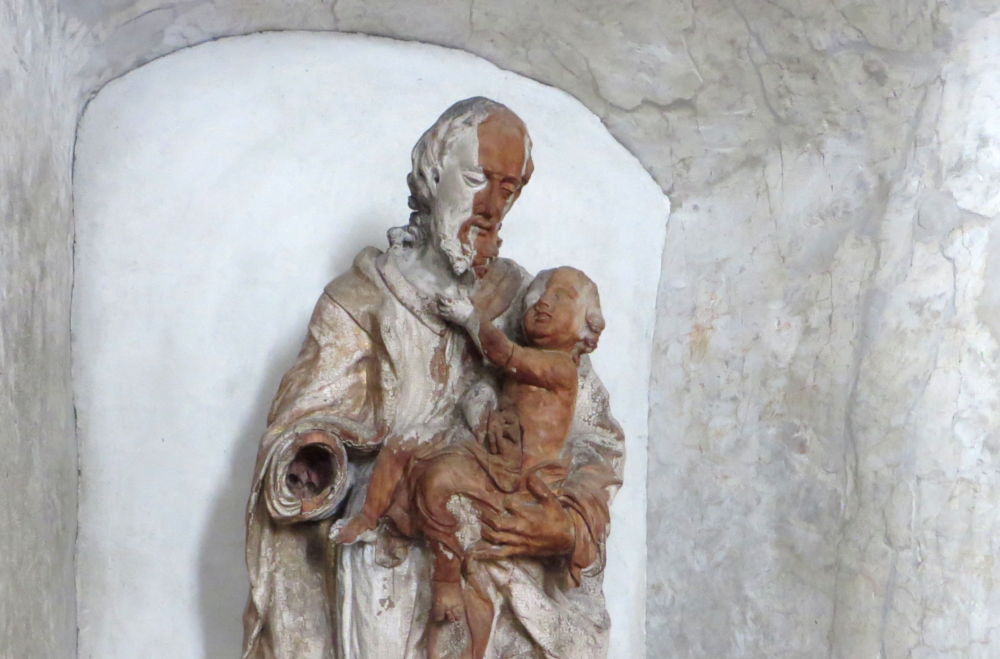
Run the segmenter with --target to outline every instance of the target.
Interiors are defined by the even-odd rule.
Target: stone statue
[[[421,138],[413,150],[409,225],[389,230],[389,249],[363,249],[348,272],[328,284],[315,307],[300,354],[278,388],[261,442],[247,513],[247,558],[252,590],[245,614],[244,657],[289,659],[461,657],[605,657],[609,623],[600,586],[611,499],[621,481],[624,440],[588,358],[604,326],[596,285],[571,267],[542,272],[534,281],[516,263],[499,257],[501,223],[532,174],[531,143],[524,122],[506,107],[483,97],[453,104]]]

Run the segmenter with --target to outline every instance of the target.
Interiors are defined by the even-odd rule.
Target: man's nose
[[[479,214],[486,218],[494,220],[498,220],[502,218],[505,205],[505,201],[502,194],[502,187],[491,182],[483,192],[484,196]]]

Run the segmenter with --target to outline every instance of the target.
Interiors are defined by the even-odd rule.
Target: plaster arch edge
[[[619,138],[607,123],[605,117],[594,110],[581,98],[562,86],[533,75],[531,71],[523,71],[506,68],[490,57],[459,46],[385,32],[348,30],[267,27],[243,32],[224,33],[173,47],[166,51],[137,57],[135,63],[128,68],[83,86],[74,135],[74,158],[75,154],[75,137],[88,107],[95,97],[111,84],[147,66],[174,55],[210,44],[260,35],[297,34],[334,35],[412,44],[462,53],[488,63],[500,72],[521,77],[565,95],[596,117],[610,137],[645,171],[647,175],[659,188],[668,205],[668,218],[671,208],[671,200],[669,192],[663,188],[647,163]]]

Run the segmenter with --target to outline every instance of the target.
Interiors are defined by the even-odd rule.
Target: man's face
[[[498,255],[501,242],[499,232],[502,220],[519,194],[524,182],[526,132],[522,122],[513,113],[502,111],[489,116],[475,129],[470,129],[457,136],[445,155],[440,178],[432,206],[434,230],[439,247],[449,260],[455,275],[461,275],[472,267],[478,277],[484,276],[490,261]]]

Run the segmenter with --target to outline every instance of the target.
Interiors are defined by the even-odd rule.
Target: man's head
[[[595,349],[605,325],[596,284],[581,271],[571,267],[564,266],[539,273],[529,286],[524,298],[525,313],[523,319],[524,332],[530,344],[539,347],[583,354],[591,352]]]
[[[461,275],[473,268],[479,277],[484,274],[490,260],[496,257],[501,243],[498,233],[503,219],[531,175],[530,139],[523,121],[503,105],[482,97],[475,97],[453,104],[421,138],[412,151],[412,170],[409,176],[411,219],[406,231],[390,231],[390,240],[395,243],[409,241],[417,243],[428,241],[445,256],[454,274]]]

